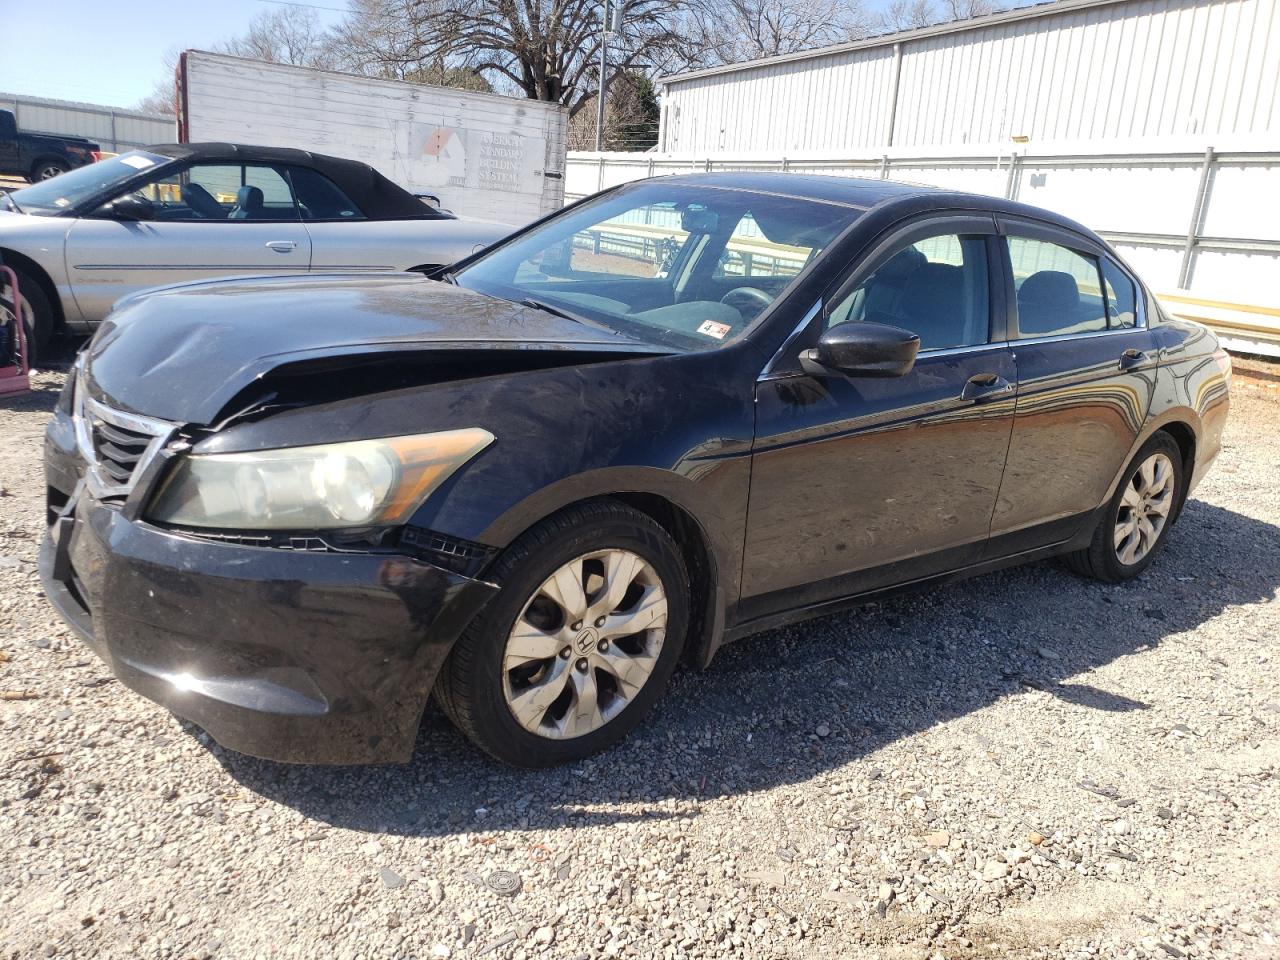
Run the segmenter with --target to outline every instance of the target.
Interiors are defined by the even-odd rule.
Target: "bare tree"
[[[692,45],[693,55],[691,66],[708,66],[781,55],[838,43],[866,36],[872,30],[874,22],[866,13],[860,0],[704,0],[702,10],[692,19],[698,34],[698,42]]]
[[[138,101],[133,108],[142,112],[166,116],[176,116],[176,81],[175,76],[179,53],[171,49],[165,53],[163,61],[163,74],[154,84],[152,92]]]
[[[599,84],[598,67],[602,5],[600,0],[358,0],[357,11],[340,31],[356,60],[386,73],[426,65],[469,68],[490,80],[497,89],[506,88],[532,99],[563,103],[574,116],[588,104]],[[685,49],[689,39],[680,32],[681,15],[701,0],[622,0],[624,28],[610,39],[608,81],[635,70],[649,71],[669,61],[675,51]]]
[[[491,90],[492,85],[471,68],[467,59],[446,52],[447,44],[439,43],[430,48],[422,40],[422,22],[432,0],[353,0],[350,15],[331,30],[328,42],[331,55],[347,70],[378,78]]]
[[[940,22],[943,17],[934,6],[933,0],[891,0],[881,12],[878,23],[882,31],[889,32],[925,27]]]
[[[1003,5],[993,0],[942,0],[942,7],[945,21],[954,21],[987,15],[1003,9]]]
[[[245,34],[214,45],[214,51],[270,62],[323,68],[335,65],[329,38],[315,11],[300,6],[284,6],[275,10],[264,11],[252,19]]]
[[[891,0],[880,14],[878,25],[882,31],[894,31],[918,28],[941,23],[967,19],[993,13],[1003,9],[1004,5],[996,0],[939,0],[938,5],[932,0]]]

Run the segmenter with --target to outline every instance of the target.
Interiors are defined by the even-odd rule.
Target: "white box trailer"
[[[180,142],[228,142],[302,149],[365,162],[413,192],[438,196],[442,206],[461,216],[521,225],[563,206],[568,113],[562,105],[497,95],[365,77],[189,50],[181,56],[177,74]]]

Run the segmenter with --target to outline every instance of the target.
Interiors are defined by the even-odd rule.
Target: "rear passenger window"
[[[1103,259],[1103,275],[1106,287],[1107,311],[1110,328],[1126,328],[1136,326],[1136,293],[1134,283],[1113,261]]]
[[[1101,331],[1107,329],[1107,314],[1103,299],[1098,260],[1053,243],[1019,237],[1008,237],[1008,246],[1017,296],[1019,337],[1026,338],[1065,335]]]
[[[347,195],[328,178],[312,169],[301,167],[290,167],[289,174],[298,202],[300,212],[304,220],[352,220],[365,218],[363,213]]]
[[[986,344],[989,338],[989,284],[985,237],[948,234],[920,240],[893,253],[867,279],[832,308],[828,315],[828,327],[847,322],[874,322],[897,326],[920,336],[922,350]]]

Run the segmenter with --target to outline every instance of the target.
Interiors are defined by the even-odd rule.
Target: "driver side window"
[[[226,164],[198,164],[147,184],[134,192],[152,205],[152,219],[163,221],[290,221],[299,219],[293,192],[283,174],[272,166],[230,163]]]
[[[919,335],[922,350],[981,345],[989,339],[989,280],[986,238],[980,235],[945,234],[916,241],[887,256],[870,276],[828,311],[827,327],[847,322],[875,322],[899,327]]]

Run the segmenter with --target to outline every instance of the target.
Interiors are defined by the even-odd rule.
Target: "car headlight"
[[[190,455],[180,461],[145,511],[148,519],[178,526],[248,530],[317,530],[402,524],[419,504],[465,463],[495,440],[492,434],[478,427],[428,434],[228,454]]]

